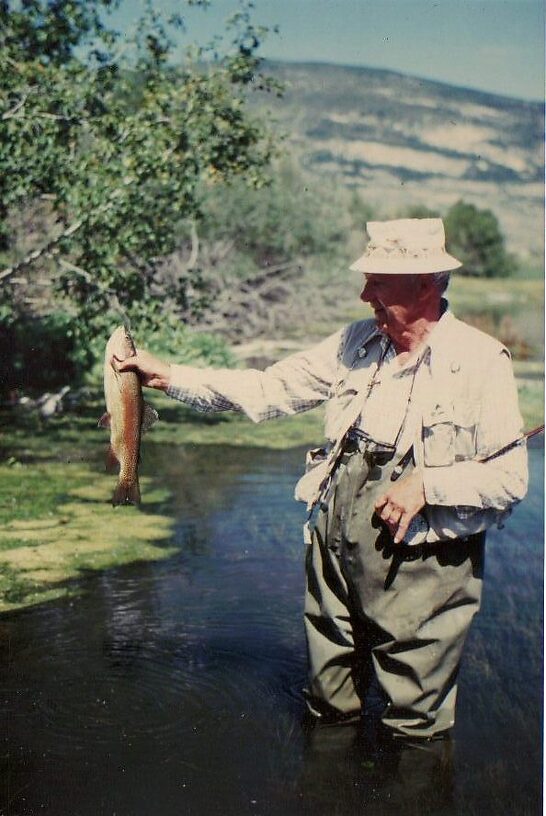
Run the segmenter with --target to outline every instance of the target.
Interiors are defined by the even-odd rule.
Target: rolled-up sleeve
[[[306,351],[294,354],[262,371],[252,370],[198,368],[184,365],[171,365],[171,382],[166,392],[170,397],[182,401],[198,411],[211,412],[230,410],[245,413],[254,423],[281,416],[288,416],[308,410],[328,399],[334,381],[343,334],[343,330],[330,336],[320,343]]]

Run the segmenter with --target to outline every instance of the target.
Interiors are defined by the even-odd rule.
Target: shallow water
[[[0,618],[1,675],[0,700],[2,707],[0,813],[12,816],[109,814],[119,816],[329,814],[471,814],[541,814],[543,509],[543,448],[531,450],[531,493],[502,530],[490,533],[484,604],[470,637],[461,674],[458,718],[453,742],[428,752],[417,750],[383,754],[348,727],[309,731],[302,726],[305,649],[301,619],[304,578],[300,531],[305,509],[291,500],[293,485],[301,469],[302,450],[283,451],[158,447],[146,458],[149,470],[160,467],[175,498],[177,555],[164,562],[141,563],[84,578],[79,596]]]

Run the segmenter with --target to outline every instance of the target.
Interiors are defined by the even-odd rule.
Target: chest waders
[[[457,685],[457,675],[464,642],[472,620],[480,605],[485,534],[421,546],[394,545],[390,535],[374,514],[374,503],[387,488],[397,457],[385,462],[385,457],[354,446],[345,453],[338,470],[336,485],[326,504],[320,507],[306,555],[307,591],[305,605],[305,623],[309,663],[308,709],[323,720],[342,720],[370,712],[369,700],[379,689],[380,719],[393,735],[430,737],[453,727]]]

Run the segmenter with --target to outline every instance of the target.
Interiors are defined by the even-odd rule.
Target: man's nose
[[[370,285],[369,281],[365,281],[364,286],[361,292],[360,297],[361,301],[364,302],[369,302],[371,298],[370,291]]]

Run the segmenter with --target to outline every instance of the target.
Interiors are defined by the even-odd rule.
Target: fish
[[[119,372],[116,367],[116,360],[120,362],[136,355],[135,343],[127,326],[118,326],[111,335],[106,346],[104,362],[104,390],[106,405],[106,411],[99,420],[98,426],[110,429],[110,443],[107,451],[106,466],[109,471],[119,468],[119,478],[112,497],[112,505],[139,505],[141,498],[138,471],[140,456],[141,434],[158,420],[158,415],[154,408],[144,401],[141,384],[137,373],[133,371]]]

